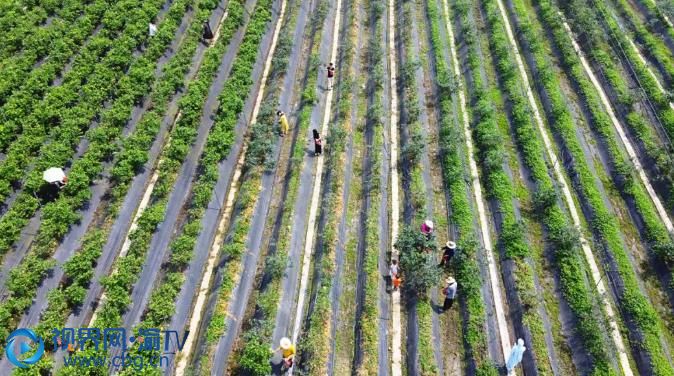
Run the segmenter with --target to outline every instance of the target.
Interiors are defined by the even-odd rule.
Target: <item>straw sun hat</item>
[[[448,241],[447,240],[446,245],[449,249],[456,249],[456,243],[452,241]]]
[[[432,221],[431,220],[427,220],[423,223],[425,223],[425,225],[432,229],[433,229],[434,225]]]
[[[291,346],[291,341],[289,338],[285,337],[283,337],[280,341],[280,347],[283,349],[289,349]]]
[[[449,277],[446,279],[446,283],[450,285],[456,283],[455,279],[453,277]]]

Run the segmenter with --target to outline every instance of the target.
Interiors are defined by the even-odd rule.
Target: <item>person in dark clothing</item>
[[[313,129],[313,134],[315,149],[315,156],[321,155],[322,153],[322,141],[318,132],[316,129]]]
[[[441,261],[439,265],[437,266],[441,267],[445,267],[449,266],[449,263],[455,254],[456,250],[456,243],[452,241],[448,241],[444,247],[442,249],[443,253]]]
[[[208,21],[204,21],[203,30],[203,37],[204,39],[209,40],[213,38],[213,36],[214,36],[209,24]]]

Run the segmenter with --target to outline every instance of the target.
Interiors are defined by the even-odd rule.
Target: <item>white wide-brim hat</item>
[[[453,277],[449,277],[446,279],[446,283],[451,285],[452,284],[456,283],[456,281]]]
[[[451,249],[456,249],[456,243],[452,241],[447,241],[446,244],[447,247]]]
[[[43,172],[43,179],[49,183],[59,182],[63,180],[65,176],[63,169],[55,167],[53,167],[48,169]]]
[[[280,341],[280,347],[283,349],[289,349],[291,346],[291,341],[289,338],[285,337],[283,337]]]
[[[426,226],[432,229],[434,226],[433,222],[431,220],[427,220],[424,222]]]

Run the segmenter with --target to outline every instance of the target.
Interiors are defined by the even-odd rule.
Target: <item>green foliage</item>
[[[574,244],[559,235],[567,234],[566,230],[571,227],[568,219],[555,198],[554,185],[548,173],[548,169],[543,158],[544,151],[532,121],[530,108],[522,90],[523,83],[519,76],[511,53],[512,47],[507,40],[499,10],[495,1],[487,1],[484,6],[491,31],[489,36],[491,50],[494,56],[500,79],[512,105],[511,115],[513,128],[525,162],[537,187],[534,197],[534,205],[544,224],[554,247],[563,293],[573,312],[584,323],[578,326],[578,331],[589,353],[594,359],[594,372],[609,374],[613,373],[608,358],[607,350],[602,340],[602,328],[592,304],[593,295],[582,276],[584,272],[583,262],[578,251],[578,243]],[[545,74],[541,77],[552,77]]]
[[[394,245],[400,252],[400,268],[404,276],[405,282],[404,286],[412,293],[418,295],[424,295],[432,286],[437,286],[441,278],[441,270],[437,266],[437,262],[434,256],[434,250],[438,248],[434,238],[429,239],[414,227],[406,226],[400,233]]]
[[[25,35],[32,29],[34,25],[38,25],[45,21],[49,15],[53,15],[59,4],[54,2],[42,2],[38,4],[15,1],[5,1],[0,6],[1,13],[0,24],[4,30],[12,30],[16,29],[16,32],[6,32],[0,39],[1,46],[0,51],[0,57],[4,59],[9,57],[27,45]]]
[[[250,228],[250,221],[253,215],[241,215],[232,225],[229,236],[220,251],[224,255],[230,256],[217,299],[215,311],[208,321],[207,334],[207,352],[202,358],[202,369],[208,369],[219,337],[226,329],[226,319],[229,298],[235,286],[234,279],[240,267],[241,259]],[[247,152],[244,163],[248,166],[248,172],[244,175],[243,180],[237,200],[237,209],[242,213],[250,213],[259,196],[260,182],[262,169],[248,162],[249,158],[257,158],[256,153]],[[263,128],[251,134],[251,143],[253,137],[274,137],[271,126],[275,120],[275,113],[278,106],[277,98],[273,96],[269,99],[265,99],[254,123]],[[279,76],[283,75],[287,65],[285,61],[290,47],[278,49],[278,45],[271,62],[279,65],[273,66],[272,73],[268,78],[267,85],[267,91],[279,90]],[[280,278],[286,264],[285,255],[278,254],[267,258],[265,269],[279,270],[279,274],[273,273],[274,278]],[[262,363],[256,363],[256,349],[251,349],[248,353],[249,368],[254,372],[266,372],[271,354],[267,353]],[[257,300],[264,313],[273,308],[279,295],[270,293]],[[255,333],[260,333],[252,340],[260,344],[262,333],[268,336],[269,326],[263,321],[255,321]],[[296,20],[291,14],[291,21],[283,26],[281,30],[281,35],[287,34]],[[291,12],[295,14],[298,8],[294,8]]]
[[[417,165],[420,161],[421,154],[425,147],[426,142],[423,135],[419,132],[413,132],[407,143],[406,143],[402,149],[402,158],[407,161],[413,166]]]
[[[265,274],[269,275],[273,279],[279,279],[283,276],[286,266],[287,262],[287,258],[283,255],[279,254],[275,254],[267,259],[265,266]]]
[[[275,162],[273,152],[274,138],[274,132],[272,132],[272,123],[254,123],[251,128],[251,135],[247,152],[245,167],[248,170],[256,166],[263,166],[265,169],[270,170],[274,167]]]
[[[45,261],[50,257],[58,241],[79,218],[76,212],[89,198],[88,182],[93,181],[102,169],[102,162],[112,153],[110,138],[119,137],[127,119],[119,120],[120,109],[127,108],[129,116],[133,105],[133,99],[144,95],[140,88],[150,88],[153,79],[151,75],[143,81],[130,81],[126,77],[120,80],[112,106],[103,113],[99,126],[89,132],[90,145],[86,153],[73,164],[70,174],[71,179],[68,186],[62,190],[60,198],[44,207],[41,226],[30,253],[17,269],[17,273],[25,274],[23,284],[11,283],[9,300],[5,303],[18,313],[23,312],[30,304],[30,299],[51,264]],[[46,153],[38,158],[36,169],[29,175],[26,185],[2,220],[4,232],[0,234],[0,251],[7,249],[18,236],[18,231],[29,219],[37,208],[37,201],[32,194],[41,184],[42,166],[64,165],[54,158],[67,158],[69,153],[55,154]],[[147,36],[146,30],[147,20],[153,17],[161,6],[162,1],[145,2],[145,7],[131,11],[138,17],[134,21],[138,26],[102,32],[100,38],[115,38],[120,30],[128,42],[116,44],[109,54],[115,51],[131,53],[136,45],[142,43]],[[151,41],[145,51],[144,58],[134,60],[129,57],[125,63],[129,65],[129,75],[139,71],[152,70],[156,61],[163,53],[170,40],[155,39]],[[104,80],[115,82],[124,71],[114,71],[105,67],[117,63],[107,57],[98,64],[86,63],[99,69],[93,76],[89,76],[83,90],[92,90]],[[70,111],[73,119],[78,118],[78,122],[63,117],[63,126],[89,125],[88,115],[77,109],[81,107],[89,111],[96,111],[99,96],[89,96]],[[166,20],[160,24],[160,32],[173,34],[180,24],[187,1],[179,1],[170,8]],[[71,137],[69,142],[76,144],[79,140],[78,135],[62,129],[58,137]],[[81,294],[78,288],[71,288],[69,296],[72,302],[76,302]],[[12,327],[13,323],[2,319],[2,326]],[[58,142],[51,142],[51,146],[58,150]],[[60,88],[65,92],[69,86],[64,83]],[[124,18],[124,12],[115,16]],[[47,116],[43,110],[40,116]]]
[[[603,243],[613,259],[623,285],[619,292],[621,305],[624,309],[624,319],[632,322],[636,328],[637,334],[632,331],[631,336],[643,336],[642,347],[652,358],[652,366],[655,374],[671,374],[673,369],[670,364],[663,358],[659,335],[662,330],[663,324],[647,298],[641,291],[637,281],[637,277],[620,235],[620,226],[615,217],[605,204],[595,185],[594,176],[583,158],[583,153],[575,134],[568,109],[560,103],[565,103],[560,92],[558,82],[553,79],[543,83],[553,99],[556,115],[555,130],[561,134],[566,147],[574,158],[574,166],[579,182],[576,186],[593,212],[592,226],[602,239]],[[563,53],[564,61],[568,69],[581,88],[583,96],[588,100],[593,117],[592,123],[607,145],[610,157],[620,166],[628,165],[629,158],[623,154],[610,127],[607,116],[601,112],[596,96],[586,78],[580,72],[578,57],[570,53]],[[633,197],[637,210],[644,221],[647,237],[659,244],[672,243],[669,235],[658,219],[655,209],[643,186],[634,178],[629,178],[630,184],[625,184],[622,188],[627,195]],[[579,11],[580,2],[572,0],[567,10],[585,30],[595,30],[590,36],[599,33],[597,24],[591,21],[591,11]],[[615,68],[608,58],[604,58],[604,53],[599,48],[591,50],[591,55],[601,64],[609,69]],[[555,40],[557,44],[568,43],[568,36],[563,39],[561,29],[555,32]],[[553,10],[547,3],[542,8],[544,18]],[[658,256],[667,258],[666,247],[655,247],[653,251],[664,251]],[[537,57],[538,64],[546,68],[547,61],[541,57]],[[609,79],[615,86],[620,85],[622,78]],[[556,28],[562,27],[557,20],[552,26]],[[603,6],[598,5],[597,12],[604,12]],[[599,47],[601,39],[597,39],[592,41]],[[607,20],[607,27],[611,28],[613,21]]]
[[[448,205],[452,207],[450,219],[457,231],[457,239],[462,252],[455,256],[455,276],[461,287],[462,303],[466,313],[464,322],[463,339],[467,346],[467,357],[474,361],[479,371],[491,369],[492,365],[488,360],[486,337],[483,330],[486,318],[484,303],[480,292],[482,282],[477,262],[475,235],[473,224],[473,215],[467,186],[470,176],[466,169],[467,163],[463,143],[465,142],[460,124],[455,120],[461,118],[461,114],[454,111],[454,94],[452,87],[461,87],[455,81],[454,84],[442,85],[438,87],[440,118],[440,137],[439,141],[442,159],[442,178],[449,195]],[[439,77],[457,78],[450,70],[437,43],[439,39],[439,27],[445,23],[440,21],[439,8],[436,0],[429,0],[427,7],[431,21],[431,33],[433,40],[433,51],[436,63],[436,70]],[[475,38],[470,36],[474,28],[472,21],[468,16],[469,3],[465,1],[457,1],[453,5],[464,28],[457,38],[461,38],[467,43],[475,43]],[[455,16],[449,13],[445,22],[451,22]],[[457,43],[450,39],[449,43]]]
[[[338,240],[337,233],[338,224],[346,208],[347,203],[342,201],[344,185],[344,179],[332,177],[329,183],[324,203],[321,207],[326,213],[328,219],[322,235],[323,245],[323,252],[320,259],[320,281],[316,293],[316,298],[313,310],[310,314],[310,323],[307,330],[298,346],[299,356],[302,360],[302,364],[310,375],[323,375],[328,370],[325,360],[329,353],[331,337],[326,334],[331,325],[336,325],[331,318],[331,308],[333,303],[331,295],[332,282],[335,276],[335,252]],[[355,13],[356,3],[351,2],[345,5],[347,9],[347,23],[345,27],[347,34],[343,37],[345,44],[340,46],[340,52],[344,58],[341,66],[350,67],[342,72],[339,78],[336,125],[331,128],[326,140],[327,145],[326,154],[326,166],[334,175],[345,171],[343,158],[347,139],[347,130],[350,126],[351,107],[353,96],[353,89],[351,81],[353,73],[352,63],[355,53],[353,49],[355,37],[358,30],[355,26]]]
[[[139,221],[139,229],[131,235],[132,243],[127,257],[121,260],[116,276],[105,278],[104,285],[112,303],[104,306],[100,315],[102,322],[115,323],[121,319],[119,312],[130,302],[126,291],[127,287],[137,276],[143,260],[142,253],[149,244],[153,230],[163,218],[164,202],[159,200],[145,211]],[[152,142],[151,132],[157,130],[155,122],[165,109],[171,94],[182,85],[184,74],[191,63],[191,56],[199,42],[202,21],[208,17],[211,11],[217,4],[213,2],[202,2],[209,7],[198,8],[197,15],[193,21],[187,38],[178,52],[164,67],[165,73],[171,72],[181,75],[177,77],[165,74],[155,87],[152,96],[155,106],[140,123],[136,135],[140,135],[142,142]],[[153,298],[150,303],[152,321],[162,321],[169,317],[173,308],[170,301]],[[159,295],[174,296],[182,283],[181,274],[169,273],[160,288],[153,296]],[[241,21],[240,10],[238,18],[235,10],[231,10],[228,20],[232,25],[225,24],[221,31],[221,37],[225,39],[231,37]],[[184,252],[173,253],[171,260],[178,268],[185,265],[188,259]],[[66,267],[66,274],[73,273],[80,269],[79,263],[83,260],[75,261],[75,257]],[[183,229],[186,234],[195,235],[199,228],[188,223]],[[206,65],[212,73],[217,66],[217,59],[211,51],[210,65]],[[59,305],[56,301],[50,303],[47,312],[56,312]],[[178,23],[183,14],[171,9],[168,13],[173,15]],[[84,278],[72,277],[79,283],[89,283],[90,275]],[[102,244],[87,248],[100,252]],[[67,316],[67,310],[59,314],[52,314],[56,320],[65,313]],[[93,263],[98,256],[93,254],[89,258]],[[64,285],[63,288],[71,290],[73,294],[77,291]],[[169,44],[172,38],[167,38],[163,43]],[[166,166],[180,167],[175,163],[171,163]],[[140,143],[124,145],[138,147]],[[155,47],[160,54],[164,50]],[[179,244],[184,245],[184,237]],[[222,53],[224,45],[218,50]],[[52,323],[51,327],[59,327]],[[185,248],[178,246],[181,250]]]
[[[287,252],[289,245],[289,233],[283,233],[278,240],[275,254],[267,256],[265,260],[265,275],[270,276],[271,280],[264,290],[259,293],[256,299],[258,311],[263,316],[250,321],[251,328],[244,337],[244,342],[237,358],[238,372],[247,374],[268,373],[270,355],[268,349],[279,298],[280,282],[287,263]],[[310,117],[314,104],[318,98],[316,90],[319,64],[317,51],[321,43],[315,43],[312,47],[306,86],[302,94],[302,100],[297,122],[298,134],[306,134],[310,121]],[[290,173],[289,194],[286,198],[285,202],[295,202],[297,193],[301,163],[304,151],[302,143],[297,142],[291,152],[293,161]],[[291,217],[293,205],[286,205],[283,210],[281,222],[287,224]],[[312,35],[320,35],[324,19],[317,20],[315,17],[311,22],[319,28],[312,30]],[[330,156],[333,140],[328,138],[326,156]],[[324,1],[318,8],[327,6],[328,2]],[[318,12],[320,17],[326,16]],[[263,353],[262,349],[266,349],[267,353]]]
[[[239,359],[239,366],[242,372],[248,375],[263,376],[271,374],[270,353],[268,342],[258,336],[252,335],[247,335],[246,345]]]
[[[128,20],[118,28],[104,29],[88,44],[75,59],[71,70],[64,76],[62,85],[58,86],[39,85],[23,95],[31,95],[34,101],[30,102],[23,102],[21,107],[8,104],[13,109],[23,109],[6,115],[0,138],[5,135],[9,137],[8,142],[14,140],[14,136],[20,134],[17,140],[10,143],[7,152],[7,156],[0,165],[0,196],[4,200],[11,191],[10,186],[24,180],[25,193],[32,194],[43,184],[41,174],[44,169],[54,166],[63,166],[74,152],[77,145],[106,99],[120,96],[117,84],[128,68],[128,75],[121,82],[129,80],[139,80],[138,84],[142,84],[141,77],[136,69],[130,69],[130,63],[134,60],[132,54],[136,47],[147,39],[147,28],[125,27],[134,22],[147,24],[157,6],[156,2],[148,2],[142,7],[136,7],[134,0],[128,0],[118,4],[117,12]],[[25,177],[25,169],[32,165],[35,169]],[[16,132],[17,124],[22,124],[24,132]],[[92,134],[105,130],[92,130]],[[50,138],[50,143],[44,144]],[[41,88],[47,92],[40,92]]]
[[[326,143],[329,147],[330,153],[336,156],[344,151],[347,139],[347,132],[345,126],[336,126],[331,129],[326,139]],[[337,161],[337,158],[331,158],[331,161]]]
[[[377,350],[378,342],[377,323],[379,319],[377,283],[381,277],[378,269],[380,228],[378,222],[378,205],[371,205],[367,215],[365,241],[366,247],[363,262],[363,272],[366,276],[363,307],[360,319],[361,329],[361,345],[364,356],[360,366],[355,373],[366,374],[376,374],[378,359]],[[373,37],[385,35],[385,26],[383,18],[384,1],[379,0],[372,0],[367,2],[370,17],[367,30],[374,36],[369,38],[366,53],[367,64],[361,68],[366,69],[370,75],[367,86],[374,89],[372,105],[367,109],[366,127],[370,128],[373,134],[372,143],[368,145],[371,169],[370,176],[378,177],[382,166],[380,149],[382,150],[384,117],[383,111],[384,93],[383,89],[385,80],[383,65],[383,60],[386,56],[380,39]],[[371,179],[368,194],[371,202],[379,202],[381,198],[381,189],[378,179]]]
[[[251,68],[257,57],[257,48],[266,30],[266,26],[271,17],[270,11],[266,10],[267,2],[258,3],[246,29],[241,46],[233,64],[233,68],[220,96],[220,107],[200,159],[200,167],[206,171],[210,168],[217,168],[217,164],[226,157],[234,140],[234,127],[243,107],[231,98],[245,98],[252,84],[250,77]],[[182,234],[171,243],[172,254],[168,267],[170,271],[155,289],[150,299],[143,323],[152,327],[158,327],[165,324],[173,313],[173,303],[178,295],[184,278],[183,274],[192,257],[200,229],[200,224],[209,201],[205,199],[193,200],[188,213],[187,223],[182,227]],[[200,105],[193,109],[195,116],[184,115],[176,126],[186,126],[196,130],[202,111],[210,83],[214,78],[222,56],[226,51],[227,44],[237,29],[243,22],[243,3],[236,1],[228,3],[228,16],[221,30],[221,36],[214,48],[208,51],[199,74],[199,78],[188,87],[188,96],[192,87],[196,103]],[[193,198],[210,197],[218,178],[216,171],[199,175],[193,187]],[[235,237],[238,247],[243,248],[246,240],[235,231]],[[171,177],[174,182],[176,170],[159,176]],[[246,229],[251,218],[241,219],[245,224],[242,228]],[[181,159],[188,155],[186,151],[178,154]],[[245,196],[248,192],[243,186],[240,193]],[[189,123],[182,124],[184,119],[190,119]]]
[[[642,90],[636,91],[627,87],[628,81],[625,77],[627,73],[618,63],[622,60],[631,67],[630,71],[639,82],[643,89],[644,99],[648,99],[655,108],[659,120],[671,138],[674,133],[674,112],[670,107],[670,95],[662,92],[656,80],[648,71],[648,67],[631,47],[628,39],[630,35],[629,31],[623,29],[611,15],[602,1],[589,4],[575,0],[565,7],[571,15],[571,24],[577,29],[590,32],[591,38],[586,41],[591,47],[588,54],[601,69],[608,82],[607,88],[609,93],[615,92],[619,101],[615,105],[626,114],[626,122],[642,142],[648,155],[658,162],[658,166],[671,189],[673,177],[672,160],[656,141],[658,136],[656,130],[650,125],[639,108],[639,103],[642,99]],[[620,11],[630,19],[636,35],[646,46],[646,54],[652,55],[667,76],[674,74],[674,58],[666,49],[663,43],[645,30],[644,26],[636,20],[628,4],[623,0],[616,0]],[[567,65],[572,67],[579,64],[572,59],[576,59],[572,50],[563,54]],[[578,6],[590,6],[595,12],[574,12]],[[619,44],[624,56],[616,54],[613,49]],[[581,83],[581,89],[586,90],[590,85]],[[589,108],[596,112],[597,108],[591,104]],[[572,47],[567,46],[559,48],[563,51]],[[607,42],[604,32],[610,37]],[[573,75],[579,74],[571,70]]]
[[[289,56],[291,52],[293,44],[293,36],[289,33],[284,33],[279,36],[279,39],[276,47],[276,51],[272,60],[272,76],[274,76],[280,72],[285,71],[289,62]]]
[[[59,8],[59,16],[55,16],[50,24],[43,27],[34,27],[33,25],[23,24],[18,19],[18,24],[8,25],[2,39],[8,43],[2,43],[3,53],[15,46],[5,38],[10,38],[17,42],[23,42],[23,51],[3,57],[2,72],[2,78],[0,82],[0,90],[2,97],[1,103],[5,105],[7,100],[11,100],[11,104],[3,106],[1,112],[11,117],[15,114],[31,108],[34,103],[39,100],[39,96],[32,98],[28,94],[25,81],[28,79],[37,86],[36,91],[44,90],[56,76],[63,67],[73,52],[75,52],[98,22],[102,14],[102,7],[108,6],[105,1],[84,8],[87,2],[70,2]],[[20,133],[21,125],[12,121],[0,128],[0,145],[4,151],[9,143]],[[34,66],[39,59],[47,59],[39,66]],[[86,16],[77,19],[81,11],[87,11]],[[65,38],[61,41],[53,41],[60,37]],[[47,16],[41,12],[37,14]],[[17,91],[20,86],[23,90]]]
[[[28,24],[24,23],[3,29],[9,31],[3,34],[2,52],[7,52],[12,43],[5,38],[24,44],[21,53],[8,56],[3,62],[3,67],[0,76],[0,104],[5,105],[0,109],[0,113],[13,117],[16,111],[30,110],[32,104],[38,101],[41,96],[32,94],[44,91],[49,84],[64,67],[66,63],[82,45],[84,41],[101,19],[104,13],[110,6],[108,1],[83,2],[79,1],[68,1],[56,9],[55,17],[50,24],[44,27],[32,27],[27,31]],[[18,130],[12,134],[8,133],[14,125],[0,128],[0,145],[4,150],[8,145],[7,140],[18,135]],[[35,63],[42,60],[42,64],[34,70]],[[31,20],[32,16],[19,21]],[[43,14],[38,12],[32,15]]]
[[[558,204],[559,200],[558,193],[551,187],[545,190],[541,189],[534,192],[533,197],[533,204],[535,212],[540,215],[544,216],[554,210]]]

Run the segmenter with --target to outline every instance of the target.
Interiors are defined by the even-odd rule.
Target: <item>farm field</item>
[[[0,341],[0,375],[507,375],[674,375],[674,2],[668,0],[9,0],[0,3]],[[283,342],[293,344],[293,363],[287,364]],[[526,348],[519,361],[512,362],[519,339]],[[456,299],[446,298],[450,279],[456,281]],[[393,288],[392,261],[397,267],[400,287]]]

